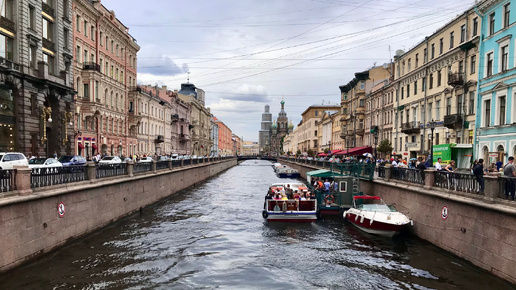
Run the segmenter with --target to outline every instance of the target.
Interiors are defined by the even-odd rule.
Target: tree
[[[301,155],[301,151],[298,149],[296,153],[297,156],[300,156]]]
[[[328,148],[325,148],[324,151],[325,154],[328,154],[329,151]]]
[[[392,144],[391,144],[390,140],[386,139],[385,139],[381,141],[377,148],[377,152],[378,152],[386,154],[390,154],[393,150]]]
[[[308,156],[313,156],[314,154],[313,150],[311,149],[310,148],[307,152]]]

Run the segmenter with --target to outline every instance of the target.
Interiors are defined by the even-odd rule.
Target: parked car
[[[178,154],[172,154],[170,159],[172,160],[176,160],[180,159]]]
[[[13,169],[13,167],[19,165],[23,166],[27,166],[28,165],[28,161],[26,157],[21,153],[11,152],[0,152],[0,169]]]
[[[99,163],[100,164],[118,164],[122,162],[122,160],[117,156],[106,156],[100,160]]]
[[[133,158],[128,157],[125,157],[123,161],[121,162],[126,163],[133,160],[131,159]]]
[[[59,167],[63,167],[62,163],[60,162],[56,159],[52,157],[50,158],[33,158],[29,160],[28,165],[29,168],[48,168]]]
[[[166,155],[162,155],[164,156],[160,156],[158,160],[159,161],[166,161],[170,160],[170,157]]]
[[[64,166],[80,165],[84,165],[87,161],[83,156],[77,155],[73,156],[69,155],[63,155],[57,160]]]
[[[189,155],[184,155],[183,158],[184,159],[186,160],[191,159],[191,156]]]
[[[137,162],[140,163],[151,163],[153,161],[152,157],[151,157],[147,156],[149,157],[145,157],[139,158],[141,159]]]

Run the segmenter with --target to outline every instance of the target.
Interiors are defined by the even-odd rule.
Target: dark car
[[[69,156],[63,155],[65,156],[61,156],[58,160],[62,163],[63,166],[79,165],[83,165],[86,163],[86,159],[82,156],[77,155],[73,156]]]

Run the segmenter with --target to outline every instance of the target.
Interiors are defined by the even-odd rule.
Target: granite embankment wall
[[[504,279],[516,284],[516,206],[514,202],[500,199],[494,200],[475,194],[469,194],[441,189],[428,189],[418,185],[391,181],[387,182],[381,179],[371,180],[360,180],[360,190],[366,194],[380,196],[386,203],[395,204],[399,211],[408,215],[414,222],[412,230],[415,235],[480,267]],[[306,172],[318,169],[313,167],[290,162],[280,161],[298,170],[306,179]],[[444,219],[442,214],[443,207],[447,207],[447,215]]]
[[[0,239],[1,243],[0,266],[0,271],[5,271],[61,246],[67,242],[94,231],[175,193],[213,176],[237,164],[236,158],[191,166],[158,171],[134,176],[121,176],[73,183],[36,189],[28,196],[13,196],[0,199]],[[61,202],[65,205],[65,213],[62,218],[58,213],[58,206]]]

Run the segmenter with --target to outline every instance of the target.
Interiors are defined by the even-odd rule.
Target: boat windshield
[[[382,204],[361,204],[356,208],[369,211],[386,212],[395,212],[398,211],[394,208],[389,207],[388,205]]]

